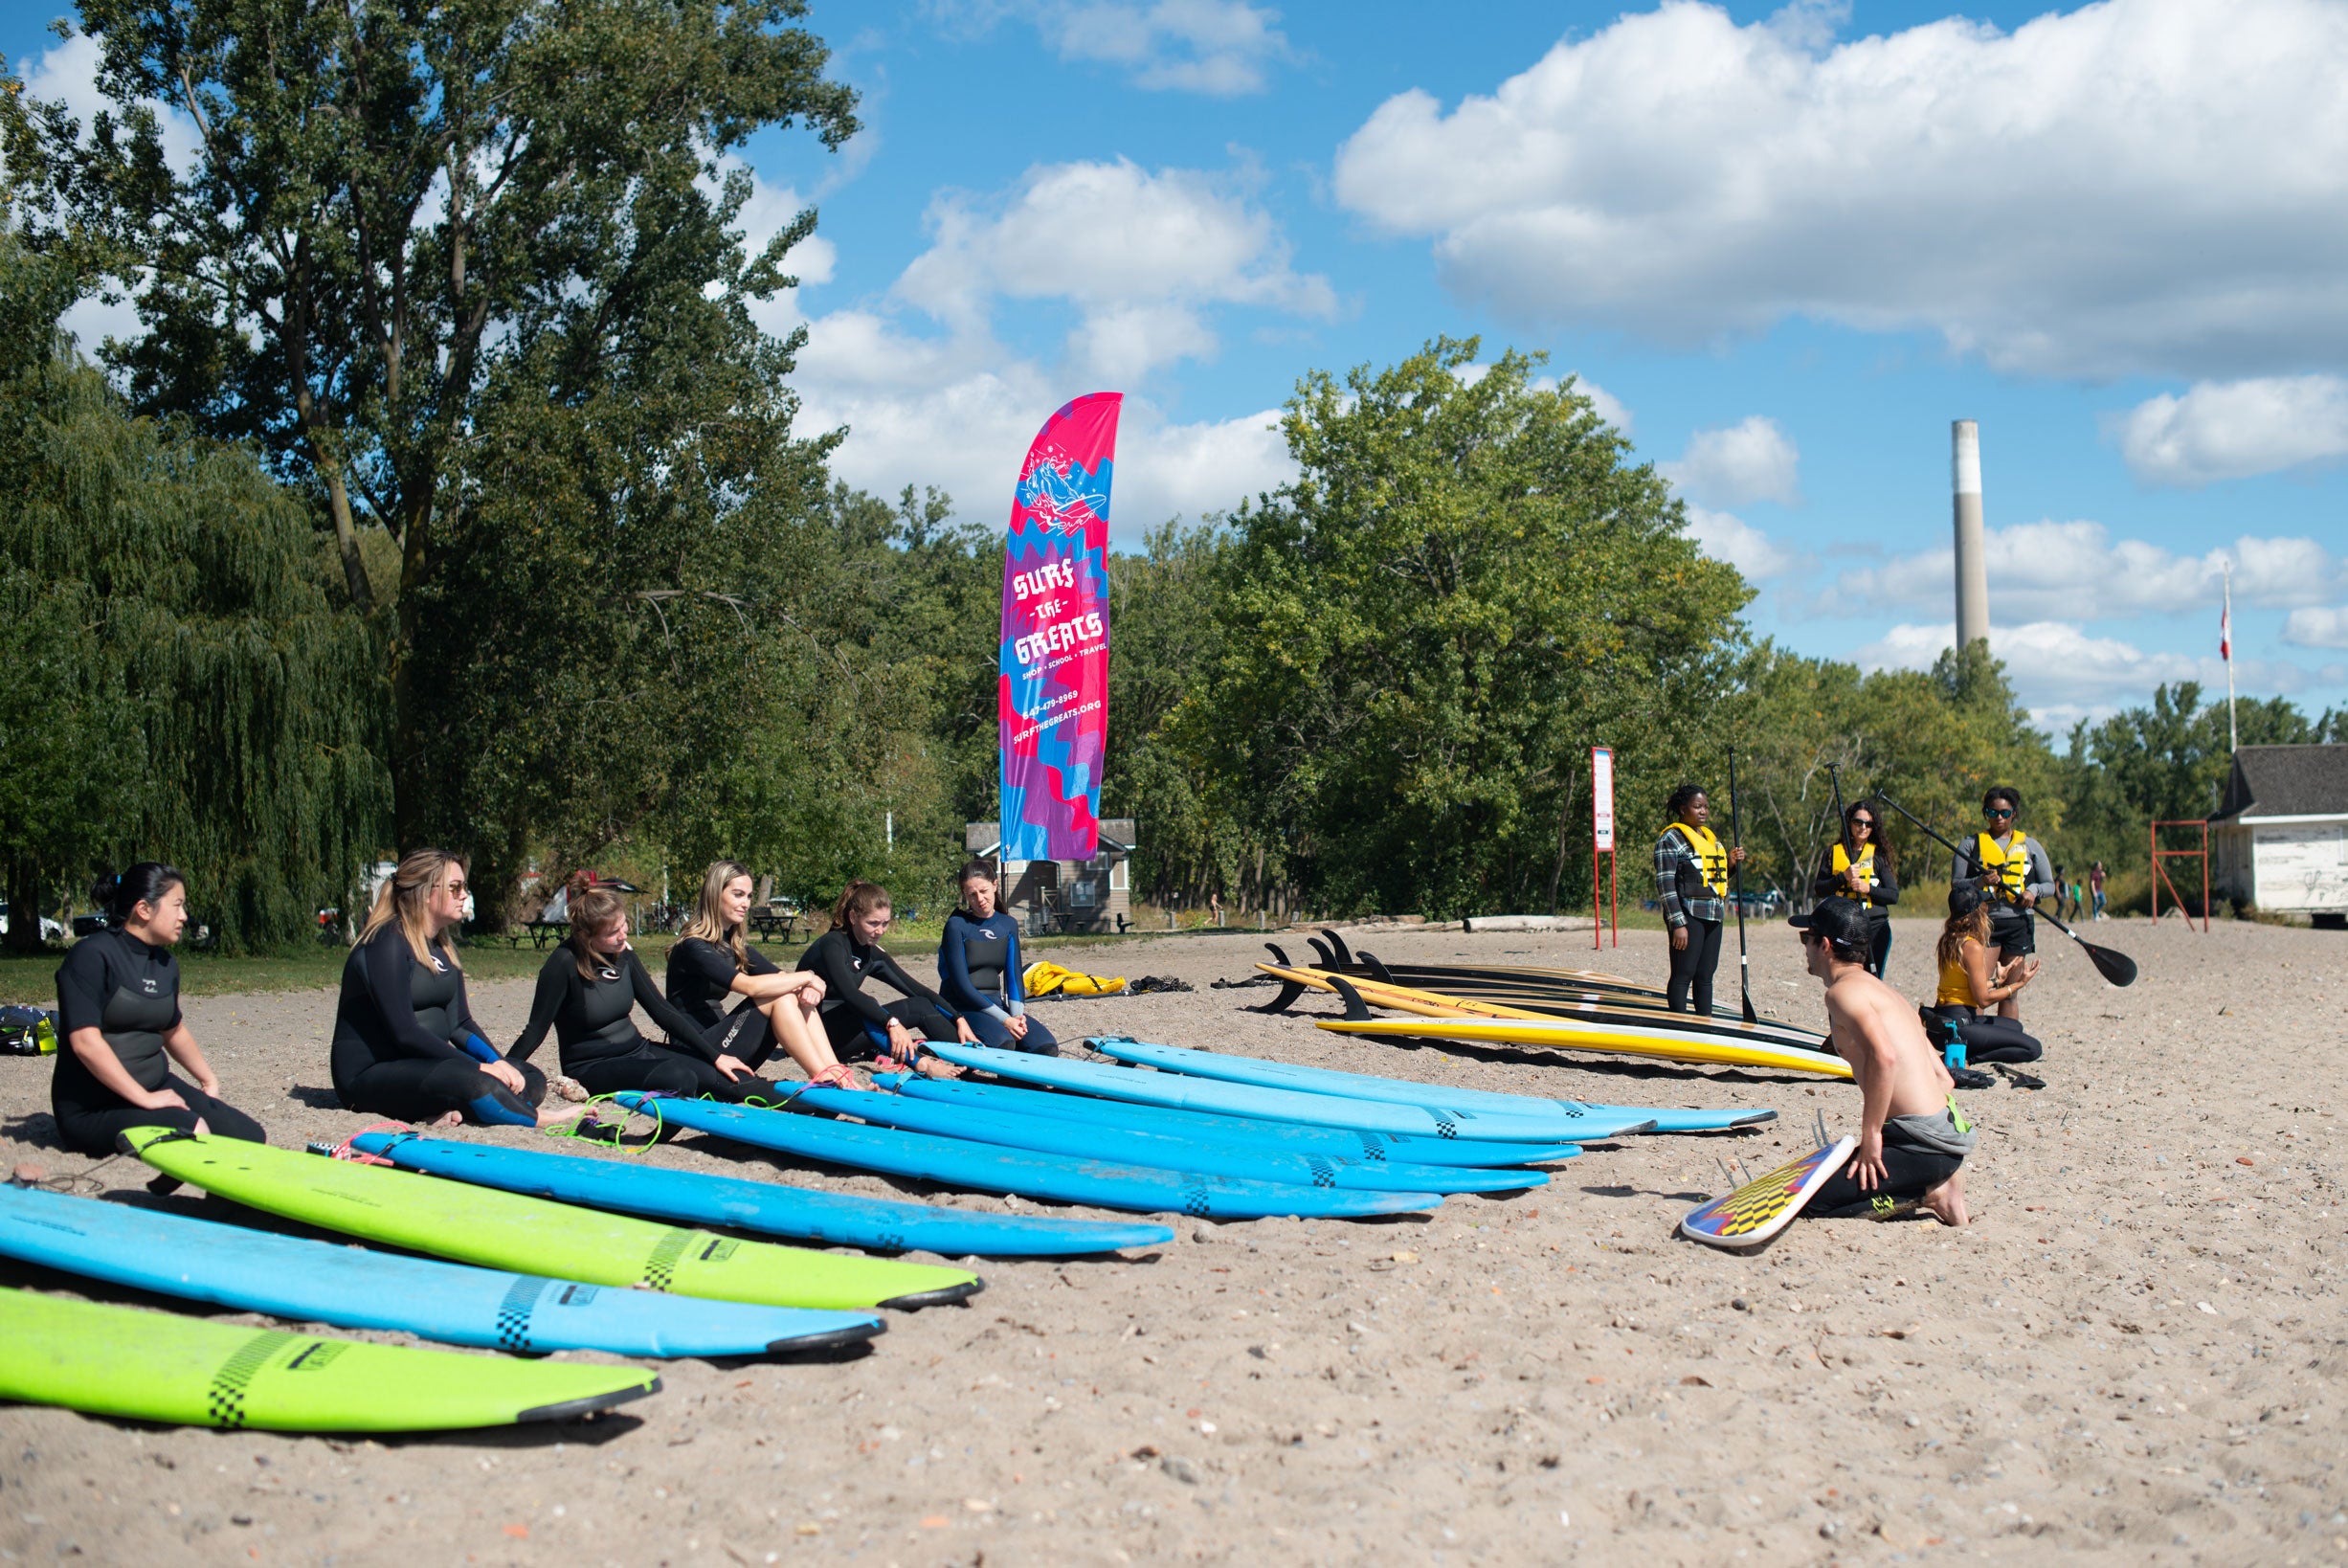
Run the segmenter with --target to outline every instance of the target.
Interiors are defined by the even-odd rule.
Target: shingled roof
[[[2271,817],[2348,815],[2348,744],[2255,746],[2240,748],[2234,754],[2231,772],[2214,821],[2242,816]]]

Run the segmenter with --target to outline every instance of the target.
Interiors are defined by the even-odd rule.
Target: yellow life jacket
[[[1697,828],[1683,822],[1674,822],[1672,829],[1680,834],[1694,855],[1700,878],[1713,897],[1726,898],[1730,891],[1728,858],[1726,849],[1710,827]]]
[[[1978,834],[1977,863],[1995,877],[2009,899],[2020,902],[2027,883],[2028,858],[2026,835],[2015,828],[2010,846],[2001,850],[1991,835],[1985,832]]]
[[[1851,880],[1867,890],[1857,894],[1856,901],[1864,907],[1873,908],[1871,890],[1875,881],[1872,865],[1875,846],[1871,841],[1862,851],[1856,863],[1862,875]],[[1838,876],[1850,871],[1854,866],[1844,845],[1839,840],[1832,848],[1831,870]]]
[[[1046,961],[1040,960],[1029,965],[1022,974],[1023,995],[1033,997],[1058,993],[1073,997],[1097,997],[1121,993],[1127,985],[1126,976],[1105,977],[1073,971]]]
[[[1972,1008],[1978,1006],[1973,996],[1970,975],[1962,960],[1962,946],[1956,959],[1940,965],[1935,1005],[1943,1007],[1957,1006]],[[1975,939],[1967,937],[1965,945],[1979,945]]]

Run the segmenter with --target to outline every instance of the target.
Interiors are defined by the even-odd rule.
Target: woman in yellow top
[[[2028,986],[2041,966],[2035,957],[2002,958],[1991,944],[1990,904],[1979,888],[1973,884],[1957,884],[1950,888],[1948,916],[1936,949],[1940,975],[1934,1004],[1919,1009],[1929,1034],[1939,1043],[1954,1073],[1975,1063],[2021,1064],[2038,1061],[2044,1052],[2040,1042],[2023,1030],[2019,1020],[1993,1011]],[[1987,1076],[1976,1073],[1964,1086],[1987,1086]]]

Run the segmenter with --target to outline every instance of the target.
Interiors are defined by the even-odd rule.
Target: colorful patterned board
[[[1819,1188],[1840,1171],[1857,1146],[1857,1138],[1845,1136],[1826,1148],[1817,1149],[1724,1196],[1698,1206],[1682,1220],[1679,1231],[1688,1239],[1727,1249],[1742,1250],[1765,1243],[1796,1217]]]

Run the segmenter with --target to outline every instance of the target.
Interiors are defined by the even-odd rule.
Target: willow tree
[[[128,414],[99,371],[76,355],[56,324],[77,290],[70,267],[29,254],[12,235],[0,231],[0,653],[10,670],[0,711],[11,743],[0,805],[15,947],[37,944],[34,912],[97,866],[148,857],[173,861],[190,873],[192,908],[230,950],[280,945],[312,930],[317,908],[341,902],[382,833],[388,791],[377,750],[383,716],[373,638],[364,620],[337,605],[305,507],[262,471],[252,452],[184,435]]]
[[[391,600],[382,658],[391,693],[391,768],[399,837],[447,836],[451,774],[472,759],[437,742],[448,694],[418,678],[446,675],[498,605],[474,606],[446,557],[479,550],[461,517],[500,462],[491,419],[566,451],[615,440],[649,459],[703,445],[706,395],[669,384],[627,435],[593,398],[648,341],[674,350],[710,320],[787,284],[781,259],[815,223],[805,212],[753,257],[727,229],[752,188],[727,155],[762,127],[803,122],[833,147],[856,130],[851,91],[824,78],[827,50],[799,26],[804,0],[468,0],[423,6],[375,0],[330,6],[265,0],[82,0],[82,23],[101,47],[100,88],[114,105],[81,128],[57,105],[41,105],[51,223],[77,222],[112,247],[113,275],[135,300],[145,333],[112,355],[141,412],[184,415],[211,434],[251,440],[314,499],[349,601],[363,611]],[[185,168],[167,158],[153,102],[171,104],[194,129],[194,153]],[[397,562],[395,585],[370,571],[363,533],[386,529]],[[497,527],[498,548],[527,552],[538,543],[526,528]],[[788,345],[754,359],[768,380],[788,366]],[[562,606],[574,625],[611,607],[584,598]],[[704,345],[732,353],[745,340],[738,331],[702,334]],[[615,464],[562,486],[584,498]],[[573,542],[594,520],[570,517],[552,532]],[[673,589],[672,572],[631,587]]]

